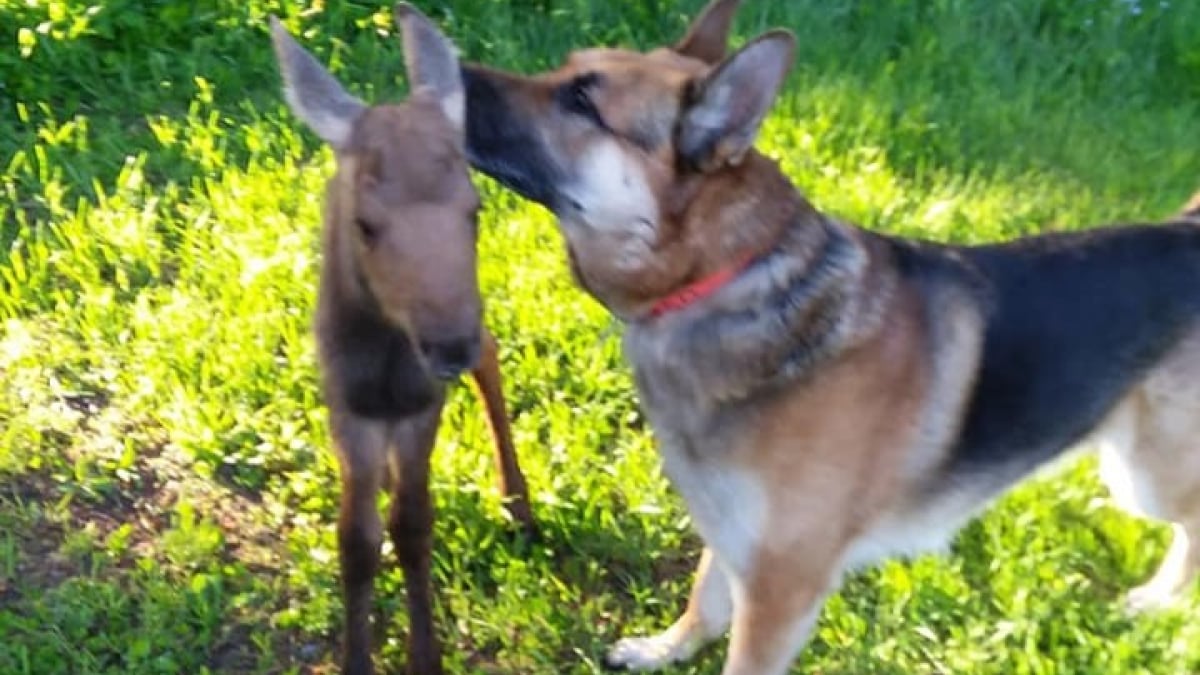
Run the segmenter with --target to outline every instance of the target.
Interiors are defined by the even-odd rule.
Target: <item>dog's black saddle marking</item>
[[[1197,327],[1200,316],[1200,226],[1173,222],[1158,226],[1101,228],[1084,232],[1044,235],[1001,245],[955,248],[895,243],[900,272],[922,285],[955,275],[975,288],[985,310],[985,331],[978,377],[970,397],[961,431],[947,468],[953,478],[972,481],[982,478],[998,491],[1093,432],[1113,408],[1180,339]]]

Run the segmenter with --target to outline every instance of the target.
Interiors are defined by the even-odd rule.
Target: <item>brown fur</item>
[[[462,128],[451,116],[455,81],[421,80],[450,72],[457,80],[457,62],[436,27],[403,4],[397,10],[416,91],[405,104],[365,107],[350,97],[273,21],[273,32],[290,105],[337,151],[337,173],[328,181],[316,331],[325,399],[340,470],[341,498],[337,530],[346,616],[343,671],[359,675],[372,672],[371,624],[372,598],[384,528],[376,501],[381,489],[391,495],[386,524],[404,574],[409,621],[407,672],[413,675],[442,673],[439,643],[434,624],[430,565],[433,541],[433,509],[429,488],[430,460],[446,395],[446,381],[468,368],[487,410],[501,486],[510,515],[527,529],[533,527],[526,486],[515,455],[504,405],[496,342],[480,323],[482,310],[475,270],[476,215],[480,202],[462,153]]]
[[[368,110],[357,123],[345,154],[359,158],[353,176],[353,211],[341,232],[352,234],[342,245],[352,249],[374,298],[395,323],[410,322],[417,331],[433,335],[444,333],[452,337],[472,337],[478,329],[480,303],[475,275],[475,213],[479,207],[479,197],[470,180],[460,148],[461,139],[442,114],[437,103],[422,95],[411,98],[405,107],[377,106]],[[369,245],[349,227],[356,222],[370,228]]]

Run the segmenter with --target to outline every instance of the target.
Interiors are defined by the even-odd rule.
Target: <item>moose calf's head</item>
[[[351,407],[368,416],[391,416],[419,406],[421,378],[451,379],[477,363],[481,337],[481,305],[476,274],[476,217],[480,202],[464,157],[465,96],[454,48],[431,22],[407,4],[396,6],[412,93],[404,104],[368,106],[350,94],[271,17],[272,36],[289,107],[336,152],[337,171],[327,188],[323,273],[318,330],[347,333],[345,349],[374,354],[342,354],[354,372],[340,376],[344,379],[368,381],[365,391],[350,391]],[[410,387],[409,401],[367,401],[371,389],[384,398],[398,398],[395,387]],[[345,323],[323,329],[320,323]]]

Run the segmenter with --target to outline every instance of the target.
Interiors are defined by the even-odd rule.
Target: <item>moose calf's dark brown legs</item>
[[[398,472],[394,479],[388,522],[388,527],[404,576],[410,625],[408,637],[408,675],[439,675],[443,672],[440,663],[440,649],[433,618],[431,567],[434,511],[429,488],[430,456],[434,446],[442,408],[440,402],[429,411],[411,420],[397,423],[393,432],[391,449]]]
[[[346,616],[343,669],[347,675],[362,675],[372,673],[371,654],[371,617],[374,579],[379,569],[382,538],[382,525],[376,501],[386,469],[385,460],[386,437],[383,424],[364,420],[345,413],[332,413],[330,422],[338,453],[342,489],[337,533]]]

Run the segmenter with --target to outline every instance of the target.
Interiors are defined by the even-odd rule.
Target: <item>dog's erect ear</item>
[[[741,0],[713,0],[690,25],[687,34],[671,49],[678,53],[711,64],[715,64],[725,57],[728,38],[733,19]]]
[[[443,35],[431,21],[410,4],[402,2],[395,6],[395,20],[402,34],[404,54],[407,71],[413,90],[426,88],[436,96],[447,118],[460,130],[464,129],[466,112],[465,103],[465,92],[455,47],[451,41]]]
[[[720,64],[707,76],[695,84],[681,117],[676,144],[678,154],[688,163],[704,172],[727,164],[737,164],[753,145],[761,124],[776,98],[790,68],[795,46],[795,38],[788,31],[772,30],[755,39]]]
[[[284,83],[284,93],[290,109],[320,137],[335,148],[346,147],[354,123],[366,108],[360,100],[349,94],[317,60],[296,42],[275,16],[270,16],[270,25],[273,43],[279,67]]]

